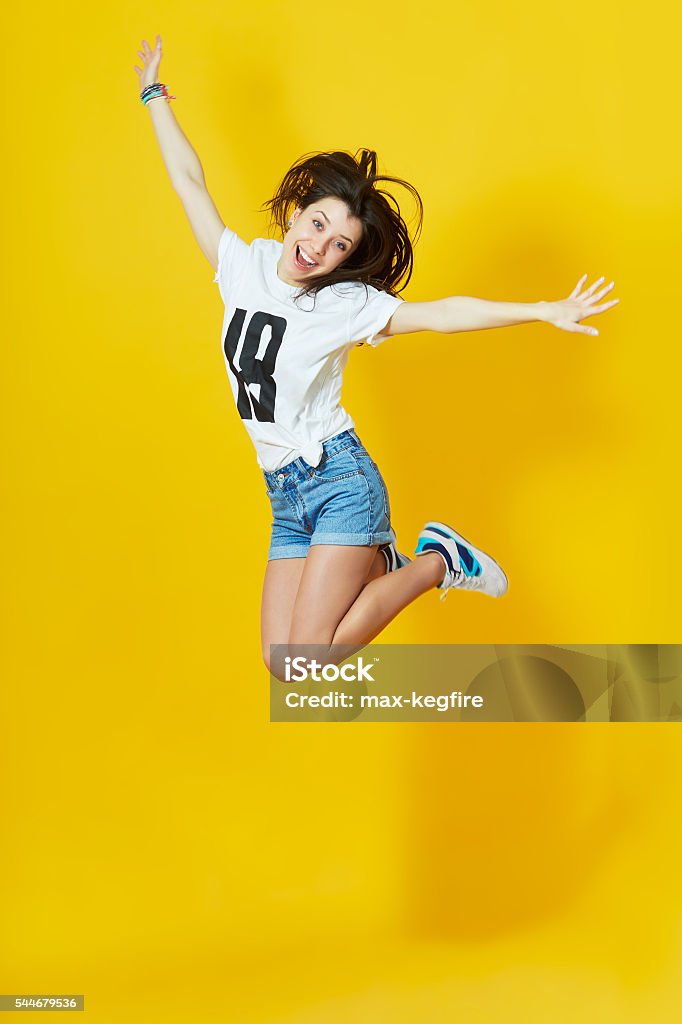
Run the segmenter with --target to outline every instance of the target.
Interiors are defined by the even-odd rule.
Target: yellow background
[[[224,220],[248,241],[268,231],[261,207],[293,160],[313,149],[374,147],[384,170],[413,182],[427,210],[407,300],[458,294],[525,303],[566,297],[583,273],[615,280],[620,306],[594,320],[597,339],[539,324],[465,334],[405,336],[352,352],[343,401],[387,480],[400,547],[410,554],[425,519],[444,518],[498,558],[511,579],[505,600],[426,594],[380,636],[382,642],[679,643],[679,445],[679,12],[671,5],[502,3],[422,5],[140,4],[17,4],[3,33],[4,337],[2,364],[2,794],[0,992],[85,993],[88,1019],[99,1022],[426,1022],[668,1022],[679,1008],[682,955],[679,799],[682,771],[678,725],[278,726],[268,723],[268,677],[260,659],[259,604],[271,518],[253,448],[233,405],[220,345],[221,298],[165,173],[133,69],[141,38],[164,37],[161,80],[170,83],[176,115],[202,160],[208,185]]]

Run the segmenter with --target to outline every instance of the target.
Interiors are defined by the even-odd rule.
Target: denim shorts
[[[275,471],[262,471],[273,515],[272,529],[268,560],[306,556],[311,545],[322,544],[371,546],[395,542],[396,538],[390,522],[390,505],[387,489],[378,467],[353,429],[348,429],[323,442],[323,454],[317,467],[311,467],[301,456]]]

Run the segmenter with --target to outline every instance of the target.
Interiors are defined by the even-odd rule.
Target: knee
[[[287,645],[272,645],[262,649],[262,656],[265,666],[270,674],[282,682],[286,681],[284,674],[285,670],[285,659],[287,652]]]
[[[283,682],[291,681],[286,677],[287,658],[290,662],[297,658],[302,658],[308,661],[316,661],[324,666],[337,664],[338,659],[333,645],[329,643],[313,643],[308,639],[306,643],[291,641],[287,644],[273,645],[267,649],[262,648],[262,657],[266,668],[273,677]]]
[[[316,663],[320,672],[329,665],[336,665],[339,659],[345,657],[331,641],[320,639],[311,639],[311,634],[297,635],[292,629],[289,644],[281,649],[280,662],[276,667],[281,674],[277,677],[285,681],[291,681],[284,678],[285,665],[285,657],[290,664],[292,670],[300,670],[304,663],[311,664]]]

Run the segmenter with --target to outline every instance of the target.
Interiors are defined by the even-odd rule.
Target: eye
[[[346,247],[344,243],[342,242],[336,242],[338,243],[336,244],[340,246],[340,251],[344,252],[346,251]],[[316,226],[322,227],[322,225],[320,221],[316,219],[313,219],[313,224]]]

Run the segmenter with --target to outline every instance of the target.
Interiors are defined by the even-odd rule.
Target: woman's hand
[[[140,93],[146,86],[159,82],[158,73],[162,52],[161,36],[157,34],[155,49],[151,50],[146,40],[142,41],[143,51],[138,50],[137,52],[143,63],[143,68],[133,65],[139,79]]]
[[[580,321],[591,315],[604,312],[619,302],[618,298],[600,305],[595,304],[614,287],[614,281],[595,294],[595,290],[604,279],[602,275],[589,289],[580,295],[580,290],[587,277],[586,273],[581,278],[573,291],[567,299],[553,302],[542,302],[543,312],[542,319],[546,322],[567,331],[584,333],[594,335],[599,333],[596,328],[580,325]]]

